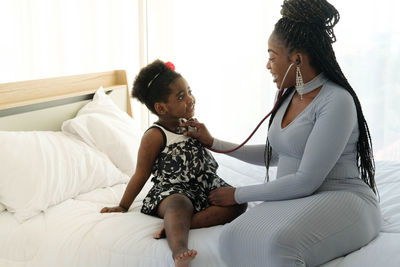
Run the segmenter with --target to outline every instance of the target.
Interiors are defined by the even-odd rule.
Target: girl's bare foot
[[[155,239],[161,239],[166,237],[165,230],[164,226],[163,225],[155,234],[153,237]]]
[[[188,267],[190,266],[190,262],[194,259],[197,254],[197,251],[195,250],[187,250],[176,256],[174,261],[175,263],[175,267]]]

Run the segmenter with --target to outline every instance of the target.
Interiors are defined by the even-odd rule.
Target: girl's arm
[[[138,157],[136,169],[134,174],[130,180],[127,186],[123,196],[118,206],[114,207],[106,207],[101,210],[102,213],[113,212],[126,212],[129,208],[139,193],[150,176],[153,165],[159,153],[161,148],[164,144],[163,136],[159,130],[155,128],[152,128],[145,132],[141,140],[140,146],[138,152]]]

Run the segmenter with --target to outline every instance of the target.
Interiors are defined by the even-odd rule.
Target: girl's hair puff
[[[170,94],[170,90],[169,85],[175,80],[181,76],[180,74],[169,68],[167,66],[163,61],[157,59],[140,70],[134,81],[133,86],[132,93],[132,97],[137,98],[141,103],[145,104],[148,109],[156,115],[158,115],[153,105],[157,102],[167,102]]]

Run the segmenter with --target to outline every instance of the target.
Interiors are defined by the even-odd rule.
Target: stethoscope
[[[273,108],[272,109],[259,123],[253,131],[248,137],[246,140],[236,147],[232,149],[228,150],[222,150],[214,149],[210,147],[206,148],[209,149],[211,151],[218,153],[222,153],[227,154],[225,153],[230,153],[237,150],[246,144],[252,137],[265,120],[274,112],[278,105],[280,97],[282,96],[284,90],[282,88],[287,75],[290,70],[295,63],[291,63],[288,68],[281,83],[280,89],[279,90],[278,95]]]

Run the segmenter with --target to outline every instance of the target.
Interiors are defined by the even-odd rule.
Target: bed
[[[161,219],[140,213],[141,202],[151,184],[147,183],[127,213],[100,214],[101,207],[118,204],[135,165],[137,149],[142,132],[132,112],[125,70],[113,71],[10,83],[0,84],[0,259],[0,266],[15,267],[26,266],[119,266],[136,266],[157,267],[174,266],[166,239],[156,240],[152,236],[162,225]],[[353,266],[400,266],[400,161],[376,161],[377,177],[383,224],[379,236],[368,245],[350,254],[326,263],[323,267]],[[198,254],[191,266],[198,267],[210,266],[221,267],[225,266],[220,257],[217,244],[221,226],[190,230],[189,247],[197,249]],[[219,166],[219,175],[234,186],[264,182],[265,169],[244,163],[223,155],[215,154]],[[249,208],[257,204],[250,203]],[[272,168],[271,175],[276,172]]]

